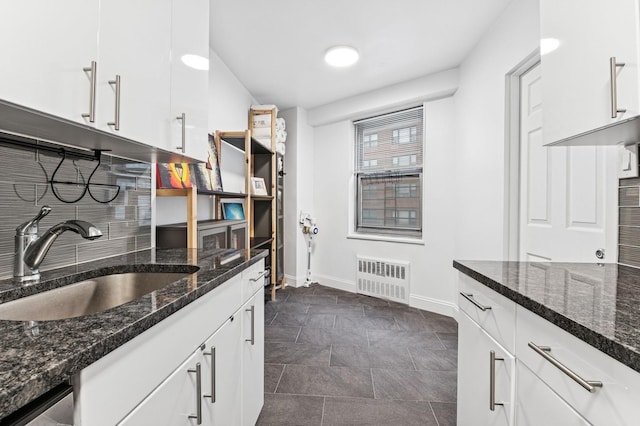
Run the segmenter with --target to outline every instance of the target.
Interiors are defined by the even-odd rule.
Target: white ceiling
[[[348,97],[458,66],[510,0],[265,0],[261,1],[239,0],[211,0],[211,15],[210,46],[256,99],[262,104],[275,104],[281,109],[298,106],[308,109]],[[323,54],[331,45],[353,45],[360,53],[360,62],[349,68],[332,68],[324,63]]]

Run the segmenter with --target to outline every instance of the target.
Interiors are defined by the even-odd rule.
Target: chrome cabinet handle
[[[617,63],[615,57],[610,57],[610,77],[611,111],[611,118],[616,118],[619,113],[625,113],[627,109],[619,109],[617,105],[617,67],[624,67],[626,63]]]
[[[251,282],[255,282],[259,280],[265,276],[266,274],[266,270],[264,270],[255,278],[251,278],[250,280]]]
[[[253,304],[250,309],[248,309],[244,310],[251,313],[251,338],[249,339],[245,339],[245,341],[251,342],[251,346],[255,344],[255,307]]]
[[[115,120],[106,124],[113,126],[116,131],[120,130],[120,115],[121,93],[121,79],[120,75],[116,75],[116,80],[109,80],[108,82],[111,86],[115,85]]]
[[[603,387],[603,383],[599,381],[589,381],[585,380],[578,375],[548,353],[552,348],[545,346],[539,346],[529,341],[528,346],[545,359],[576,382],[586,390],[593,393],[599,388]]]
[[[81,117],[88,118],[91,123],[95,122],[95,110],[96,98],[97,76],[97,65],[96,61],[91,61],[90,67],[84,67],[83,70],[85,72],[90,73],[90,86],[89,109],[89,113],[83,113]]]
[[[211,395],[204,395],[204,398],[210,398],[212,404],[216,402],[216,347],[212,346],[211,348],[211,352],[204,352],[204,355],[208,355],[212,357],[211,374]]]
[[[196,399],[196,415],[189,415],[188,418],[192,418],[196,419],[198,425],[202,424],[202,405],[201,401],[202,397],[201,374],[201,363],[196,363],[196,369],[189,369],[188,372],[196,374],[196,388],[197,392]]]
[[[186,115],[187,114],[183,113],[179,116],[175,118],[178,120],[181,120],[181,146],[177,146],[176,148],[184,153],[185,152],[186,134]]]
[[[495,379],[495,361],[504,361],[504,358],[500,358],[496,357],[495,353],[492,349],[490,352],[490,371],[489,376],[490,383],[489,392],[489,409],[494,412],[496,406],[503,406],[504,403],[495,401],[495,386],[496,388]]]
[[[490,310],[492,306],[486,306],[479,303],[473,298],[473,294],[469,293],[460,292],[461,297],[462,296],[473,304],[481,310],[483,311]]]

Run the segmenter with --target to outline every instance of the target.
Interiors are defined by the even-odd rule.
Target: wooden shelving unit
[[[264,203],[269,203],[270,226],[272,238],[270,242],[271,258],[271,296],[274,301],[276,297],[276,290],[285,287],[284,270],[284,253],[282,241],[283,231],[283,221],[279,221],[278,205],[282,206],[283,187],[278,172],[276,149],[276,109],[249,109],[249,129],[254,138],[259,139],[258,143],[265,149],[265,144],[270,147],[271,156],[260,172],[260,176],[264,178],[271,195]]]
[[[187,248],[198,248],[197,233],[197,188],[186,188],[184,189],[156,189],[156,197],[174,197],[178,196],[182,197],[187,196],[187,217],[186,221],[187,225]]]
[[[240,131],[215,131],[215,141],[219,162],[223,161],[221,155],[221,143],[224,142],[244,152],[245,158],[245,195],[245,216],[248,222],[248,236],[249,240],[248,247],[252,249],[269,249],[269,255],[266,260],[266,265],[271,267],[271,299],[275,300],[277,283],[275,278],[276,252],[276,218],[275,214],[276,204],[275,178],[276,174],[275,154],[273,150],[253,137],[251,129]],[[263,178],[269,195],[251,195],[251,177],[258,177]],[[273,116],[274,136],[275,134],[275,110]]]

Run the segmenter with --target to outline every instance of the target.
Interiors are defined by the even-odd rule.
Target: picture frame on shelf
[[[243,200],[233,199],[224,199],[220,201],[223,219],[228,220],[245,220],[244,204]]]
[[[208,134],[208,160],[206,164],[207,170],[208,168],[211,187],[212,191],[223,191],[219,160],[219,154],[216,149],[215,140],[215,136],[212,134]]]
[[[268,196],[268,194],[265,182],[263,178],[257,177],[251,177],[251,193],[252,195],[263,196]]]
[[[157,188],[183,189],[192,187],[192,182],[190,168],[188,163],[157,163],[156,168],[157,168],[156,179]]]

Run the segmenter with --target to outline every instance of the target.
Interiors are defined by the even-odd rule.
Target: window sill
[[[425,241],[422,239],[403,237],[398,237],[376,234],[361,234],[351,233],[347,235],[347,239],[365,240],[374,241],[389,242],[406,244],[419,245],[425,245]]]

